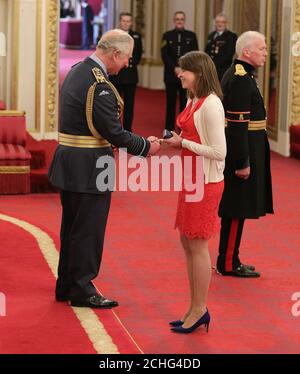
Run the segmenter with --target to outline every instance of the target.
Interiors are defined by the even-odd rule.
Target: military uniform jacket
[[[215,64],[218,73],[219,79],[223,79],[222,78],[227,69],[231,66],[236,47],[237,35],[229,30],[225,30],[221,35],[218,35],[217,31],[212,32],[209,36],[205,51],[213,60]]]
[[[142,55],[143,51],[141,35],[135,31],[129,30],[129,34],[134,40],[134,47],[132,57],[129,61],[129,65],[121,70],[117,75],[110,76],[110,81],[115,85],[138,84],[138,71],[137,66],[140,62]]]
[[[257,218],[268,213],[273,213],[272,192],[270,165],[270,151],[269,144],[265,128],[266,113],[262,97],[253,74],[254,70],[253,66],[239,60],[235,60],[234,64],[225,74],[222,81],[222,88],[224,95],[223,102],[227,124],[226,130],[227,152],[224,175],[225,186],[219,209],[219,214],[222,217],[235,218]],[[246,180],[240,179],[235,174],[235,170],[245,168],[250,165],[250,177]]]
[[[174,72],[175,67],[179,66],[178,63],[179,58],[188,52],[195,50],[198,50],[198,44],[196,34],[193,32],[185,29],[181,30],[173,29],[175,30],[168,31],[163,34],[162,43],[161,54],[164,65],[164,83],[175,83],[178,79]]]
[[[51,164],[48,175],[51,183],[60,189],[74,192],[89,193],[93,193],[97,194],[101,193],[96,186],[96,178],[103,169],[96,167],[97,159],[101,156],[113,156],[112,146],[108,146],[103,148],[79,148],[62,145],[58,145]],[[96,80],[93,72],[93,68],[98,68],[105,78],[108,79],[97,63],[90,58],[86,59],[73,67],[68,74],[65,79],[61,89],[60,102],[60,124],[59,131],[65,134],[85,136],[93,136],[88,126],[86,113],[88,92],[91,87],[95,84]],[[128,152],[134,155],[146,156],[150,147],[149,141],[139,136],[123,130],[119,118],[117,98],[110,85],[106,83],[96,83],[92,105],[92,117],[94,127],[99,134],[110,143],[117,147],[127,148]]]

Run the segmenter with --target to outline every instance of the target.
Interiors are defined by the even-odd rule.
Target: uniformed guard
[[[175,29],[164,33],[162,39],[162,43],[161,54],[164,65],[164,79],[166,90],[166,110],[165,129],[170,131],[174,130],[176,109],[177,93],[179,93],[180,113],[184,108],[187,100],[186,91],[182,87],[181,82],[177,76],[180,70],[178,62],[179,58],[190,51],[198,50],[198,45],[197,38],[195,33],[184,29],[186,17],[184,12],[179,11],[174,14],[174,21]]]
[[[82,12],[82,42],[81,49],[88,50],[90,49],[93,43],[93,27],[92,22],[94,17],[94,13],[92,7],[89,5],[88,0],[81,0]]]
[[[66,77],[61,89],[60,104],[59,144],[57,148],[49,170],[49,178],[51,183],[60,189],[62,208],[61,237],[61,244],[56,291],[56,301],[63,301],[70,300],[72,306],[102,308],[110,308],[118,305],[117,301],[109,300],[97,293],[92,281],[98,274],[101,262],[105,229],[110,206],[112,185],[104,183],[96,185],[97,176],[105,170],[105,162],[113,157],[113,151],[111,145],[124,148],[131,154],[143,156],[154,154],[159,148],[159,141],[152,137],[147,139],[124,130],[121,125],[119,118],[123,108],[123,102],[117,91],[108,79],[108,73],[115,74],[122,68],[127,65],[133,49],[133,38],[124,31],[116,29],[108,31],[100,40],[95,53],[73,67]],[[102,156],[103,162],[97,163]]]
[[[222,82],[226,120],[227,154],[224,175],[225,186],[218,213],[221,218],[221,229],[217,269],[220,274],[241,277],[256,277],[260,276],[253,265],[243,265],[239,257],[239,250],[244,222],[246,218],[256,219],[269,213],[273,213],[272,191],[270,165],[270,150],[266,130],[266,113],[263,100],[254,76],[254,69],[264,66],[267,55],[265,36],[252,30],[241,35],[237,41],[236,50],[238,58],[224,76]]]
[[[236,34],[227,29],[227,16],[223,13],[221,13],[216,16],[215,21],[215,31],[209,34],[207,44],[205,48],[205,52],[211,57],[215,64],[218,74],[219,80],[221,81],[223,76],[227,69],[231,66],[235,52],[235,48],[236,44],[237,36]]]
[[[134,114],[134,106],[136,87],[138,83],[138,71],[137,66],[141,59],[143,51],[141,35],[137,32],[131,30],[132,24],[132,13],[122,12],[119,19],[120,21],[119,28],[128,33],[134,40],[134,47],[131,59],[130,58],[128,67],[123,68],[117,75],[110,76],[111,81],[117,89],[122,97],[124,101],[123,124],[124,129],[128,131],[132,131],[132,125]]]

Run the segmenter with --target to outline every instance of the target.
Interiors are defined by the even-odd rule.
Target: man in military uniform
[[[180,70],[178,62],[179,58],[190,51],[198,50],[198,45],[197,38],[195,33],[184,29],[186,17],[184,12],[179,11],[174,14],[174,21],[175,29],[164,33],[162,39],[162,43],[161,54],[164,65],[164,80],[166,88],[166,112],[165,129],[170,131],[174,130],[176,109],[177,93],[179,93],[180,111],[184,109],[187,100],[186,91],[182,87],[180,79],[177,77]]]
[[[88,0],[83,0],[81,1],[82,11],[82,44],[81,49],[87,50],[91,48],[91,46],[93,43],[93,27],[92,23],[94,16],[93,10],[91,6],[89,5]]]
[[[132,124],[134,113],[134,104],[136,88],[138,81],[138,72],[137,65],[139,64],[143,52],[141,35],[136,32],[131,30],[132,24],[132,13],[120,13],[120,22],[119,26],[123,31],[128,32],[130,36],[134,39],[134,47],[132,55],[132,58],[130,58],[128,67],[123,68],[117,75],[109,77],[111,81],[117,89],[123,98],[124,102],[123,125],[124,129],[128,131],[132,131]]]
[[[231,66],[234,54],[235,54],[235,48],[237,37],[237,35],[226,28],[227,24],[227,18],[225,14],[221,13],[216,16],[215,21],[215,31],[209,34],[205,52],[211,57],[215,64],[220,82],[223,76],[227,69]]]
[[[262,97],[254,77],[254,70],[264,65],[266,61],[267,51],[264,35],[253,31],[248,31],[240,36],[237,41],[236,50],[238,58],[224,76],[222,82],[224,97],[223,103],[226,115],[226,126],[227,154],[224,173],[225,181],[224,190],[219,209],[219,214],[221,218],[221,230],[217,268],[218,272],[224,275],[253,278],[260,276],[253,265],[245,265],[241,263],[239,256],[239,249],[245,218],[256,219],[269,213],[273,213],[272,191],[270,165],[270,150],[266,130],[266,113]]]
[[[113,153],[111,145],[124,148],[133,155],[145,156],[153,154],[160,149],[159,142],[153,136],[147,139],[124,130],[121,125],[119,118],[121,114],[123,103],[117,91],[108,79],[108,74],[117,74],[122,67],[127,66],[133,50],[133,38],[127,33],[119,29],[108,31],[100,40],[96,50],[92,55],[73,67],[66,77],[61,89],[59,143],[49,170],[49,178],[51,183],[60,189],[62,209],[61,238],[61,244],[56,291],[56,301],[63,301],[70,300],[72,306],[102,308],[110,308],[118,305],[117,301],[109,300],[99,294],[91,281],[98,275],[101,261],[105,229],[110,206],[111,190],[104,182],[99,184],[99,175],[107,171],[102,165],[108,165]],[[108,176],[114,175],[113,170],[108,169]]]

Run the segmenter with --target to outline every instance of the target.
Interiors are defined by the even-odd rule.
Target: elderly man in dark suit
[[[106,171],[111,174],[115,171],[104,169],[105,162],[101,162],[102,165],[99,170],[99,159],[104,161],[113,158],[113,151],[111,145],[124,148],[133,155],[145,156],[155,154],[160,149],[159,140],[151,136],[147,139],[124,130],[121,125],[119,118],[122,112],[123,102],[117,91],[108,79],[108,74],[117,74],[123,67],[127,66],[132,55],[134,41],[129,34],[121,30],[109,30],[100,40],[96,50],[92,55],[73,67],[66,77],[61,89],[60,108],[59,144],[49,170],[49,178],[51,183],[60,189],[62,209],[61,238],[61,244],[56,291],[56,301],[70,301],[72,306],[82,307],[109,308],[117,306],[118,302],[106,298],[98,293],[92,281],[98,274],[101,262],[105,230],[111,199],[111,188],[98,178],[100,174]]]

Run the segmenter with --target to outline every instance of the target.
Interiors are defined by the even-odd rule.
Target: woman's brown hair
[[[214,63],[210,57],[204,52],[198,51],[191,51],[180,57],[179,61],[179,65],[181,69],[186,70],[192,72],[196,75],[196,79],[194,83],[194,93],[188,90],[188,94],[189,98],[194,98],[195,96],[199,98],[210,95],[211,93],[215,93],[222,101],[223,96],[222,91]]]

